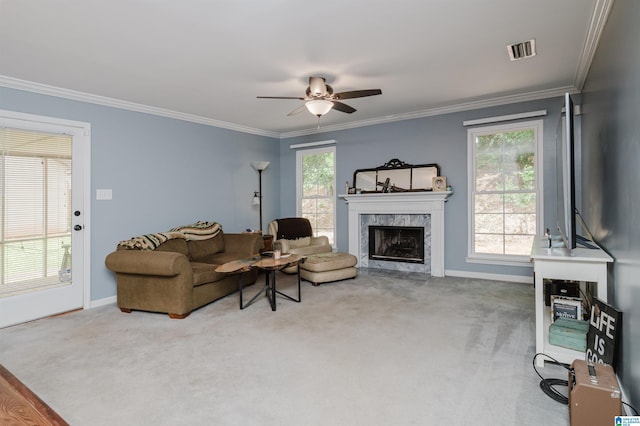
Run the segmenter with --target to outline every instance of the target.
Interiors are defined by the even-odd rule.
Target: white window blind
[[[0,199],[1,205],[0,236],[0,295],[16,292],[16,283],[25,283],[55,277],[56,282],[65,250],[70,250],[72,137],[68,135],[42,133],[5,127],[0,129]]]

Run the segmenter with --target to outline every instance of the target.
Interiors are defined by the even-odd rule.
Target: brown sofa
[[[229,275],[215,271],[216,267],[230,261],[247,258],[258,253],[263,247],[263,237],[258,234],[242,234],[224,233],[217,223],[219,230],[215,235],[190,235],[186,232],[181,236],[181,227],[168,232],[143,236],[121,242],[115,251],[107,256],[105,262],[107,268],[115,273],[117,286],[117,304],[124,313],[137,310],[168,313],[171,318],[185,318],[191,311],[238,290],[238,274]],[[243,285],[253,284],[257,278],[257,270],[242,273]],[[197,222],[201,224],[213,224],[213,222]]]

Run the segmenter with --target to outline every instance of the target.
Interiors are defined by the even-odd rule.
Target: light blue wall
[[[560,98],[549,99],[325,133],[277,141],[270,138],[140,113],[0,87],[0,109],[88,122],[92,124],[91,205],[91,298],[95,300],[116,295],[113,275],[104,266],[104,258],[120,240],[144,233],[160,231],[199,219],[217,220],[228,233],[258,227],[258,209],[250,204],[252,192],[258,188],[258,175],[250,166],[250,161],[265,160],[272,162],[263,175],[263,225],[275,217],[295,216],[295,151],[289,148],[290,144],[331,139],[337,140],[337,189],[341,193],[345,181],[352,182],[354,169],[379,166],[394,157],[411,164],[438,163],[455,192],[446,205],[446,243],[445,264],[446,270],[531,276],[531,268],[473,264],[465,262],[467,250],[467,130],[461,121],[545,109],[549,111],[544,123],[544,165],[550,194],[545,201],[545,224],[555,223],[555,134],[562,102]],[[337,249],[347,251],[347,206],[341,199],[337,203]],[[95,189],[113,189],[113,201],[95,201]]]
[[[257,207],[251,205],[252,192],[258,189],[258,175],[249,164],[253,161],[264,160],[272,162],[263,175],[264,222],[279,216],[279,144],[275,139],[167,118],[0,87],[0,109],[91,123],[91,259],[91,299],[96,300],[116,295],[114,276],[104,267],[104,259],[120,240],[145,233],[158,232],[198,220],[213,220],[221,223],[225,232],[239,232],[247,228],[258,228],[259,214]],[[109,201],[96,201],[95,196],[96,189],[113,189],[113,199]]]
[[[285,139],[281,140],[281,211],[284,216],[295,215],[295,150],[289,148],[293,144],[336,139],[338,193],[344,192],[344,181],[353,182],[353,173],[356,169],[380,166],[394,157],[411,164],[438,163],[441,168],[441,174],[447,177],[447,183],[453,185],[454,193],[446,203],[445,222],[445,266],[447,270],[482,273],[532,276],[532,268],[466,263],[468,218],[467,187],[467,128],[462,125],[463,121],[546,109],[548,113],[544,120],[544,141],[543,154],[545,182],[544,219],[545,226],[552,228],[556,221],[556,190],[555,177],[556,171],[555,150],[556,132],[562,106],[562,97],[541,100],[377,125],[360,128]],[[348,251],[347,206],[341,198],[337,200],[337,246],[340,251]]]
[[[594,236],[615,260],[609,276],[610,300],[616,308],[623,312],[619,351],[620,359],[616,369],[632,405],[640,410],[640,215],[640,55],[625,50],[622,46],[632,46],[640,40],[640,2],[633,0],[618,0],[614,3],[583,90],[583,170],[589,173],[583,173],[583,214]]]

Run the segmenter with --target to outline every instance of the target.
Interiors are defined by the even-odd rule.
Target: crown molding
[[[87,93],[61,88],[0,75],[0,86],[6,87],[12,89],[20,90],[78,101],[143,113],[222,128],[235,131],[274,138],[280,138],[280,133],[235,124],[204,117],[145,105]]]
[[[280,134],[280,138],[284,139],[301,136],[349,129],[393,122],[427,117],[484,108],[549,98],[562,96],[568,92],[572,94],[580,93],[576,86],[564,86],[556,88],[494,98],[457,104],[448,106],[429,109],[410,113],[391,115],[383,117],[359,121],[324,127],[320,133],[317,129],[308,129],[297,131],[288,132]]]
[[[248,127],[204,117],[120,100],[22,80],[0,75],[0,86],[78,101],[165,117],[232,130],[240,132],[280,139],[344,130],[445,114],[548,98],[562,96],[567,92],[574,94],[580,91],[574,86],[566,86],[556,88],[463,103],[402,114],[398,114],[324,127],[320,132],[315,128],[281,133]]]
[[[575,86],[581,92],[585,82],[604,28],[608,17],[613,5],[614,0],[597,0],[592,15],[583,50],[578,63],[575,80]]]

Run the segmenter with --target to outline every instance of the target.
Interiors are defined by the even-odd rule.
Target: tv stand
[[[607,302],[607,265],[614,260],[598,246],[594,249],[576,248],[568,255],[566,250],[552,248],[548,248],[548,240],[543,237],[536,237],[534,241],[531,252],[531,259],[534,265],[535,303],[536,333],[536,353],[544,353],[563,363],[570,363],[575,359],[585,359],[585,353],[549,344],[549,327],[551,320],[550,308],[545,305],[543,286],[544,279],[553,279],[592,282],[596,283],[595,294],[600,300]],[[536,364],[540,367],[544,366],[545,357],[536,357]]]

